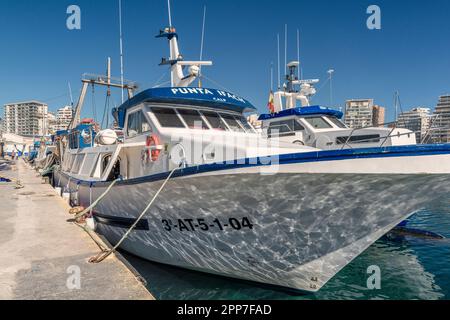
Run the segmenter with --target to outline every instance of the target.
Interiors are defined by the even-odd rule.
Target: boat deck
[[[0,171],[0,176],[20,180],[25,188],[16,190],[15,183],[0,183],[0,299],[42,300],[74,300],[87,299],[101,300],[105,299],[124,300],[132,299],[147,300],[155,300],[152,296],[130,271],[116,256],[112,256],[100,264],[89,264],[87,259],[99,253],[99,249],[86,232],[66,220],[72,218],[68,213],[69,207],[54,191],[49,184],[43,184],[41,178],[20,159],[9,171]],[[80,272],[79,283],[76,276]]]

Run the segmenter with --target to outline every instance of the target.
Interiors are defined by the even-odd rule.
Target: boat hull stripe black
[[[136,219],[134,218],[126,218],[110,216],[103,215],[98,213],[94,213],[94,218],[97,223],[116,227],[121,228],[128,229],[135,223]],[[147,220],[140,220],[137,225],[135,229],[136,230],[150,231],[149,230],[149,224]]]

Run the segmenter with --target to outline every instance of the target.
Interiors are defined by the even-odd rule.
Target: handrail
[[[421,140],[420,143],[423,144],[424,142],[428,137],[431,131],[433,131],[437,129],[435,128],[433,128],[435,123],[437,120],[441,120],[441,115],[434,115],[430,118],[432,118],[432,122],[431,122],[430,126]],[[437,131],[443,129],[444,127],[439,128],[438,126]],[[432,138],[431,134],[430,137],[431,138]]]
[[[394,125],[388,136],[387,136],[383,142],[380,146],[381,147],[383,147],[385,143],[386,143],[388,139],[397,128],[398,123],[397,125],[397,123],[395,124]],[[410,134],[409,132],[408,134]],[[400,136],[399,134],[398,136]]]
[[[410,132],[401,134],[389,135],[385,137],[373,138],[361,140],[358,140],[357,143],[369,142],[374,140],[377,139],[381,140],[382,139],[386,139],[392,137],[397,137],[414,134],[421,132],[422,131],[412,131]],[[439,127],[441,128],[436,128],[432,129],[432,131],[437,130],[441,130],[446,128],[444,127]],[[351,147],[350,144],[349,147]],[[383,146],[382,144],[381,146]],[[345,145],[344,146],[345,148]]]

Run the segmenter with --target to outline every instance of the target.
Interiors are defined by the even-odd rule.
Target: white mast
[[[300,53],[300,32],[298,28],[297,31],[297,61],[299,62],[298,73],[298,79],[302,79],[301,74],[301,70]]]
[[[172,22],[171,11],[171,7],[170,0],[168,0],[168,15],[169,23],[169,27],[172,27]]]
[[[285,24],[285,55],[284,66],[285,74],[287,75],[288,70],[287,67],[287,49],[288,43],[287,45],[288,30],[288,26],[289,25]]]
[[[202,31],[201,40],[200,58],[200,62],[203,58],[204,40],[205,32],[206,13],[206,5],[204,6],[203,19]]]
[[[333,104],[333,90],[332,81],[332,77],[335,71],[334,69],[331,69],[326,72],[329,74],[330,88],[330,106],[334,105]]]
[[[278,89],[282,88],[281,87],[281,80],[280,59],[280,36],[281,35],[277,34],[277,46],[278,68]]]
[[[204,7],[203,17],[202,32],[201,38],[200,57],[200,61],[202,61],[203,57],[204,41],[205,33],[206,15],[206,4]],[[199,87],[202,87],[201,74],[201,67],[200,65],[199,72]]]
[[[72,109],[74,105],[74,104],[72,92],[71,85],[69,81],[68,84],[70,98]]]
[[[270,73],[270,90],[273,91],[274,79],[273,64],[273,62],[271,62]]]
[[[124,91],[123,87],[124,83],[124,71],[123,52],[123,41],[122,22],[122,2],[123,1],[119,0],[119,23],[120,43],[120,57],[121,77],[121,87],[122,85],[121,92],[121,97],[122,105],[124,102]]]
[[[195,79],[199,77],[200,73],[200,66],[211,66],[213,62],[209,61],[184,61],[183,56],[180,54],[178,44],[178,35],[175,28],[173,27],[172,22],[170,0],[168,0],[168,6],[169,24],[170,26],[161,31],[157,37],[161,38],[165,37],[169,40],[170,52],[170,59],[164,59],[160,65],[170,65],[171,71],[171,87],[185,87],[190,85]],[[183,72],[183,67],[188,66],[189,75],[185,76]]]

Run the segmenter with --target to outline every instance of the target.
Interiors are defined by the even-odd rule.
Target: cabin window
[[[299,122],[294,119],[290,119],[292,120],[288,120],[276,122],[272,122],[268,130],[268,134],[269,138],[273,136],[294,136],[295,132],[304,131],[305,129]]]
[[[329,120],[338,127],[341,128],[347,128],[345,124],[342,121],[335,117],[327,117],[328,121]]]
[[[174,109],[170,108],[157,108],[153,107],[151,109],[153,113],[159,122],[159,123],[162,127],[173,128],[185,128],[185,126],[178,115]]]
[[[233,115],[221,113],[220,115],[226,122],[232,131],[239,132],[245,132],[245,131],[243,127]]]
[[[114,164],[107,178],[107,181],[110,182],[117,180],[121,175],[121,162],[120,157]]]
[[[353,144],[360,143],[379,143],[380,141],[380,135],[358,135],[360,136],[343,137],[339,137],[336,139],[336,143],[341,145],[346,143],[355,143]]]
[[[132,113],[128,116],[127,131],[128,136],[132,138],[133,137],[137,136],[143,133],[151,131],[151,128],[147,120],[142,112],[143,111],[137,111],[139,112]]]
[[[108,182],[116,180],[120,177],[120,158],[118,158],[114,164],[106,179]],[[103,156],[101,162],[102,168],[102,177],[106,172],[106,171],[111,163],[112,155],[113,154],[108,154]]]
[[[305,119],[313,128],[318,129],[328,129],[333,127],[328,123],[321,117],[311,117],[309,118],[305,118]]]
[[[106,172],[105,171],[108,167],[112,157],[112,155],[110,154],[103,156],[101,164],[102,165],[101,169],[102,175]]]
[[[224,131],[228,131],[228,129],[223,119],[219,117],[219,116],[217,113],[213,112],[202,111],[203,114],[213,129],[218,130]]]
[[[68,154],[70,155],[66,156],[64,161],[65,163],[65,169],[66,171],[70,171],[71,168],[75,157],[74,155]]]
[[[80,174],[83,175],[89,175],[89,172],[90,174],[92,168],[92,164],[96,158],[97,156],[97,154],[87,154],[86,156],[86,160],[81,170]]]
[[[72,149],[79,149],[79,133],[78,131],[74,131],[70,133],[69,138],[69,148]]]
[[[241,118],[237,118],[239,122],[244,128],[247,132],[251,133],[255,133],[255,131],[254,129],[249,123],[245,117],[239,117]]]
[[[201,116],[199,112],[195,110],[185,109],[177,109],[178,112],[182,117],[190,129],[206,130],[210,130],[206,123]]]
[[[83,162],[85,157],[85,154],[77,154],[75,157],[75,158],[71,172],[71,173],[75,174],[79,174],[78,173]]]
[[[101,158],[101,155],[98,155],[95,160],[95,164],[93,168],[92,169],[90,176],[92,177],[96,176],[94,177],[101,177],[96,173],[98,172],[98,168],[99,162]]]

